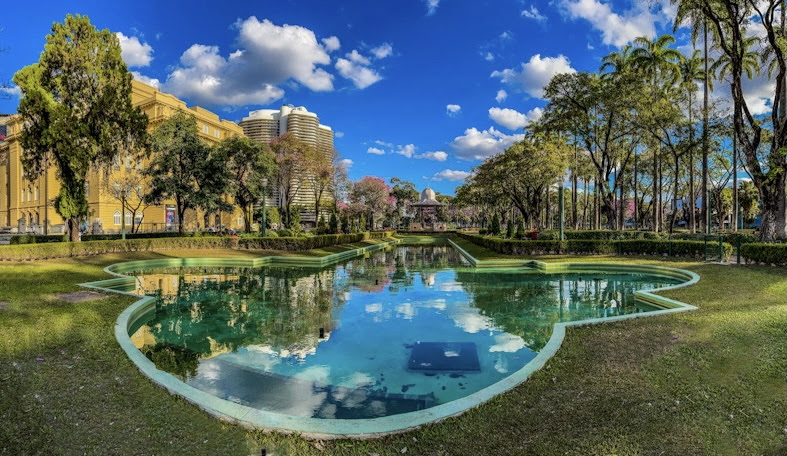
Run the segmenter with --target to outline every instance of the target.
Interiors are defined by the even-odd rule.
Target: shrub
[[[286,229],[281,229],[277,231],[278,236],[281,237],[291,237],[294,235],[292,231],[289,229],[288,229],[284,228]]]
[[[263,237],[279,237],[279,236],[276,231],[271,230],[267,230],[265,236]]]
[[[339,229],[338,222],[335,210],[334,212],[331,213],[331,216],[329,220],[328,229],[329,234],[337,234]]]
[[[523,221],[520,217],[517,221],[516,233],[515,235],[516,239],[523,239],[525,236],[525,231]]]
[[[488,234],[490,234],[495,236],[500,234],[501,230],[499,217],[497,213],[495,213],[492,219],[490,228]]]
[[[66,240],[66,235],[26,235],[16,235],[11,237],[9,241],[11,245],[34,244],[46,243],[51,242],[62,242]]]
[[[741,256],[748,262],[752,262],[768,264],[787,265],[787,244],[746,243],[741,246]]]
[[[507,224],[505,237],[510,239],[513,238],[514,232],[514,225],[513,220],[509,217]]]

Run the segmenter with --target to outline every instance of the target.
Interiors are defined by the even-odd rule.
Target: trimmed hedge
[[[66,240],[66,235],[26,235],[15,235],[11,237],[9,241],[11,245],[34,244],[54,242],[62,242]]]
[[[750,262],[779,265],[787,265],[787,244],[746,243],[741,246],[741,256],[745,259],[748,264]]]
[[[209,236],[141,239],[85,241],[76,243],[68,242],[56,242],[32,245],[18,245],[0,246],[0,260],[9,261],[31,260],[72,257],[113,253],[177,249],[250,249],[298,251],[357,242],[369,239],[379,239],[392,236],[394,231],[370,232],[342,235],[326,235],[306,237],[267,237],[245,238]]]
[[[706,245],[705,241],[635,239],[623,240],[568,240],[564,241],[552,240],[507,240],[463,233],[458,233],[459,237],[498,253],[513,255],[570,254],[609,254],[666,256],[680,257],[703,258],[705,254]],[[729,259],[733,249],[732,244],[722,243],[724,260]]]
[[[650,231],[618,230],[565,230],[564,233],[566,240],[607,240],[630,239],[664,239],[668,235],[664,233],[658,233]],[[538,233],[538,240],[557,240],[559,236],[559,231],[555,230],[545,230]]]

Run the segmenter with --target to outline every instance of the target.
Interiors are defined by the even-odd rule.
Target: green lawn
[[[117,261],[172,256],[257,256],[268,252],[192,250],[91,257],[19,263],[0,263],[0,301],[9,301],[7,308],[0,307],[0,454],[242,454],[259,454],[262,447],[270,454],[403,454],[455,455],[546,454],[787,454],[787,345],[787,283],[785,268],[721,265],[671,261],[659,263],[696,271],[703,279],[696,285],[664,293],[668,296],[700,307],[695,311],[569,330],[562,349],[526,383],[463,415],[404,434],[368,441],[333,441],[316,444],[294,436],[249,431],[214,418],[156,386],[140,374],[118,346],[112,333],[116,317],[134,298],[118,296],[76,305],[57,300],[53,294],[78,290],[77,283],[107,278],[101,268]],[[583,260],[651,263],[657,260],[583,256]],[[496,259],[500,255],[474,247],[470,254]],[[337,250],[332,248],[307,253],[320,256]]]

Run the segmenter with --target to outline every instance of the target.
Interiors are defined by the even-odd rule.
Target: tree
[[[224,139],[217,147],[217,152],[227,164],[230,177],[229,186],[229,191],[235,202],[241,209],[243,213],[245,232],[250,232],[252,223],[251,216],[253,212],[253,205],[260,202],[263,189],[275,174],[275,163],[272,152],[265,144],[254,141],[247,137],[239,135]]]
[[[417,190],[412,182],[394,177],[390,179],[390,184],[392,185],[391,194],[395,199],[395,206],[397,215],[406,211],[410,204],[418,201],[419,195]],[[393,226],[399,226],[399,220],[397,219]]]
[[[108,166],[121,151],[139,150],[145,146],[147,118],[143,112],[131,105],[131,75],[121,57],[121,50],[117,37],[108,30],[97,31],[86,16],[68,15],[63,23],[54,23],[38,63],[22,68],[13,78],[22,93],[18,109],[25,127],[21,134],[20,143],[24,151],[21,160],[26,178],[33,179],[39,177],[54,165],[61,188],[53,203],[56,212],[65,219],[71,241],[79,241],[79,221],[89,213],[85,192],[86,176],[91,167]]]
[[[746,167],[760,194],[762,205],[762,227],[760,233],[761,240],[768,241],[787,238],[787,154],[783,153],[787,145],[787,106],[785,80],[787,76],[787,48],[785,44],[785,28],[781,17],[784,12],[784,3],[780,0],[715,0],[711,2],[700,2],[696,0],[676,0],[679,6],[678,11],[689,11],[700,13],[710,30],[714,44],[729,60],[728,78],[733,105],[733,123],[738,144],[743,151]],[[750,108],[744,92],[744,74],[747,78],[747,41],[755,27],[763,32],[760,43],[770,74],[775,81],[770,116],[771,134],[766,134],[768,128]],[[765,151],[761,151],[761,144],[765,144]]]
[[[103,191],[111,197],[121,203],[121,209],[125,220],[125,212],[131,213],[131,225],[130,230],[132,234],[139,231],[144,215],[145,210],[149,207],[149,203],[146,198],[147,194],[145,190],[148,186],[147,180],[145,176],[139,173],[128,173],[113,179],[106,179]],[[136,222],[138,213],[140,222]]]
[[[755,185],[750,181],[744,181],[738,190],[740,207],[744,224],[749,225],[753,222],[759,213],[759,193]]]
[[[182,236],[184,229],[184,218],[186,210],[202,208],[208,211],[226,208],[221,198],[227,187],[227,180],[226,164],[223,157],[211,153],[211,149],[198,138],[196,119],[182,112],[179,112],[161,123],[153,132],[151,138],[151,150],[154,156],[144,174],[150,178],[151,188],[146,201],[158,204],[167,199],[175,199],[178,221],[178,231]]]
[[[309,189],[314,201],[314,206],[315,224],[320,216],[319,212],[330,187],[334,180],[335,174],[331,157],[327,156],[324,152],[312,147],[307,147],[304,157],[304,175],[306,180],[306,184]]]
[[[489,234],[496,236],[500,234],[501,230],[500,224],[500,220],[498,215],[496,211],[492,218],[489,231]]]
[[[273,140],[270,145],[274,155],[278,170],[275,183],[279,193],[280,205],[283,209],[283,221],[286,228],[292,229],[294,222],[290,217],[295,197],[306,181],[304,170],[305,164],[305,158],[309,150],[310,146],[288,132]]]
[[[510,239],[513,238],[514,232],[514,224],[513,220],[510,216],[507,221],[506,232],[506,238]]]
[[[329,234],[336,234],[338,233],[339,225],[336,212],[332,210],[331,215],[331,216],[329,220],[328,228]]]
[[[356,203],[363,208],[363,220],[369,222],[371,229],[374,229],[375,223],[375,216],[384,213],[389,206],[393,206],[394,201],[390,194],[391,189],[382,178],[366,176],[354,184],[350,193],[350,198],[351,202]],[[365,228],[362,222],[361,230]]]

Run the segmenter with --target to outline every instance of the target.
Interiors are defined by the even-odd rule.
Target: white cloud
[[[392,47],[390,43],[385,43],[377,47],[371,49],[372,54],[378,59],[382,59],[389,56],[394,52]]]
[[[435,14],[437,8],[438,8],[440,0],[425,0],[426,5],[427,9],[427,16],[430,16]]]
[[[495,100],[499,103],[505,101],[508,95],[506,91],[502,89],[497,91],[497,95],[496,93]]]
[[[137,37],[126,37],[122,32],[117,32],[116,35],[119,41],[121,48],[121,56],[128,67],[145,67],[149,65],[153,58],[152,55],[153,49],[149,44],[140,42]]]
[[[12,95],[12,96],[21,97],[21,88],[17,86],[13,85],[15,86],[8,87],[0,86],[0,92],[3,92]]]
[[[555,57],[546,57],[542,58],[540,54],[536,54],[530,58],[528,62],[521,63],[521,71],[518,72],[514,69],[506,69],[499,71],[494,71],[491,76],[500,78],[502,82],[515,85],[519,85],[530,95],[537,98],[543,97],[543,89],[547,85],[554,75],[564,73],[572,73],[577,72],[571,66],[568,58],[561,54]]]
[[[441,162],[447,160],[447,153],[443,151],[436,151],[432,152],[426,152],[422,154],[417,154],[412,157],[419,159],[424,159],[436,161],[440,161]]]
[[[356,49],[355,49],[345,55],[350,61],[362,65],[368,65],[371,63],[369,59],[360,54]]]
[[[455,138],[451,143],[457,157],[466,160],[482,160],[501,152],[513,144],[524,139],[524,134],[507,135],[499,131],[492,127],[486,130],[480,131],[474,127],[465,130],[464,134]]]
[[[375,70],[367,66],[370,62],[369,59],[361,55],[357,50],[354,50],[346,55],[347,59],[343,58],[339,58],[336,62],[335,67],[343,77],[352,81],[357,88],[363,89],[383,79]]]
[[[156,88],[160,88],[160,83],[159,79],[149,77],[142,74],[136,71],[131,71],[132,77],[137,80],[143,83],[151,86]]]
[[[452,117],[457,115],[461,110],[461,106],[457,104],[449,104],[447,105],[446,106],[446,113],[447,115]]]
[[[334,137],[337,138],[343,138],[345,134],[341,131],[335,131],[334,133]]]
[[[369,147],[367,150],[367,153],[378,155],[384,155],[385,153],[385,151],[381,149],[373,147]]]
[[[513,34],[509,31],[503,31],[499,36],[500,39],[504,41],[509,40],[513,38]]]
[[[403,146],[401,145],[397,146],[397,148],[396,153],[404,156],[408,158],[411,158],[416,150],[416,146],[413,145],[415,144],[408,144]]]
[[[346,169],[348,169],[354,164],[353,160],[349,159],[350,158],[346,158],[341,160],[340,160],[339,164]]]
[[[445,180],[452,181],[456,182],[463,181],[472,174],[471,172],[456,170],[447,169],[434,174],[430,180],[435,181],[441,181]]]
[[[178,96],[189,98],[199,103],[237,106],[251,104],[267,104],[283,96],[284,92],[276,85],[288,80],[292,80],[314,91],[333,91],[333,76],[318,66],[330,64],[331,59],[312,31],[301,26],[289,25],[278,26],[266,19],[262,21],[251,15],[248,19],[237,22],[239,49],[224,57],[220,55],[218,47],[195,44],[184,52],[180,60],[181,65],[170,73],[162,88]]]
[[[387,142],[380,140],[375,140],[374,143],[382,146],[389,147],[389,148],[393,147],[393,144],[389,142]]]
[[[539,22],[542,22],[546,20],[546,17],[542,14],[539,11],[534,5],[531,5],[529,9],[522,10],[521,15],[524,17],[535,20]]]
[[[337,50],[341,47],[340,40],[335,36],[330,36],[321,40],[326,51],[330,53]]]
[[[491,52],[487,52],[484,58],[487,61],[494,61],[495,57]]]
[[[603,3],[599,0],[560,0],[560,8],[572,19],[584,19],[590,22],[593,27],[602,33],[602,40],[604,44],[619,47],[628,43],[640,36],[654,37],[656,33],[655,22],[671,20],[675,16],[671,8],[662,4],[667,2],[655,2],[658,13],[652,13],[648,4],[639,4],[633,9],[621,15],[613,12],[609,3]],[[672,12],[671,16],[666,15]]]
[[[525,114],[519,112],[513,109],[493,107],[489,109],[489,117],[498,124],[512,130],[522,129],[531,122],[540,119],[543,114],[543,110],[537,107],[532,109]]]

